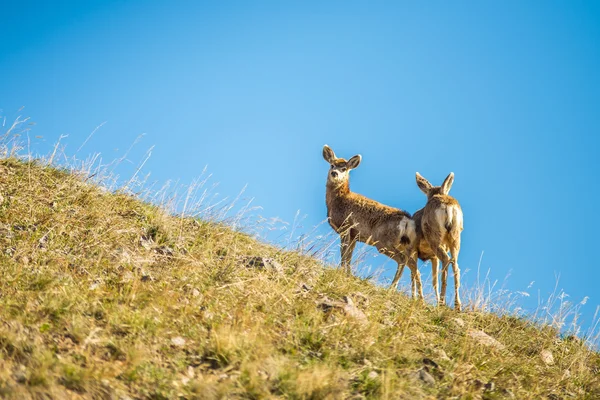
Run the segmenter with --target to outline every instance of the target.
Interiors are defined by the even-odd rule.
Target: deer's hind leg
[[[461,285],[460,281],[461,277],[460,270],[458,263],[458,257],[460,250],[460,236],[453,238],[450,246],[451,260],[453,270],[455,285],[455,309],[460,312],[461,308],[461,303],[459,290]]]
[[[398,269],[395,276],[390,289],[397,287],[398,282],[405,266],[408,265],[411,272],[411,287],[412,297],[416,298],[418,294],[420,300],[424,298],[422,287],[422,283],[420,273],[417,267],[416,254],[406,255],[410,252],[406,252],[406,254],[399,253],[395,254],[392,258],[398,263]]]
[[[431,261],[432,269],[432,283],[434,292],[436,299],[437,304],[440,305],[440,301],[439,282],[438,274],[439,268],[439,263],[438,258],[434,257],[429,261]]]
[[[440,232],[431,231],[427,232],[427,226],[425,226],[427,242],[437,258],[442,263],[441,280],[441,291],[439,297],[438,305],[444,305],[445,301],[447,284],[448,269],[450,261],[450,258],[447,253],[442,243],[442,238]],[[433,267],[433,259],[432,261],[432,269]]]
[[[404,268],[406,264],[406,260],[403,254],[399,253],[395,251],[389,251],[386,247],[380,246],[382,245],[376,243],[375,246],[379,253],[383,254],[397,262],[397,270],[391,284],[389,288],[390,291],[393,291],[397,289],[398,283],[402,275]]]
[[[391,290],[396,290],[398,285],[398,283],[402,275],[405,266],[404,262],[400,263],[399,261],[398,265],[397,270],[394,277],[392,282],[389,288]]]

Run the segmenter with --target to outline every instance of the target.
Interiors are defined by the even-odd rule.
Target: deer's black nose
[[[337,171],[331,171],[331,176],[335,178],[336,176],[337,178],[338,173]]]

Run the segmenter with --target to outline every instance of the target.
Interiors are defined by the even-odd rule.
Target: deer
[[[463,215],[462,210],[457,200],[448,194],[454,181],[454,173],[450,173],[445,179],[441,186],[434,186],[426,179],[417,172],[416,181],[419,188],[427,197],[427,202],[424,208],[417,211],[413,216],[416,227],[417,236],[415,245],[417,257],[424,261],[431,260],[433,285],[438,305],[445,305],[448,272],[449,264],[452,263],[455,285],[455,309],[460,311],[461,307],[460,294],[460,271],[458,260],[461,242],[461,233],[463,229]],[[438,260],[442,262],[441,293],[438,292]],[[447,257],[449,250],[451,257]]]
[[[330,165],[326,186],[326,201],[328,221],[332,229],[340,235],[341,267],[346,273],[351,274],[350,266],[353,252],[357,242],[362,242],[375,247],[381,253],[397,262],[398,268],[389,289],[396,290],[404,266],[408,264],[411,271],[412,287],[412,294],[415,298],[417,290],[420,299],[424,299],[420,277],[415,258],[411,255],[415,252],[416,234],[416,226],[409,213],[405,211],[385,205],[350,190],[349,183],[349,177],[350,171],[358,167],[362,159],[361,155],[356,155],[347,160],[343,158],[338,158],[330,147],[326,145],[323,148],[323,157]]]

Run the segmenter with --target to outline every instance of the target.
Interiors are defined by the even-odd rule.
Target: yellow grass
[[[482,312],[459,312],[413,301],[400,293],[391,293],[368,280],[347,276],[309,256],[273,247],[219,223],[173,215],[158,206],[140,201],[131,195],[107,191],[74,174],[31,161],[8,157],[0,161],[0,398],[165,398],[271,398],[316,399],[330,398],[479,399],[600,398],[600,356],[575,337],[561,337],[555,329],[537,325],[525,319]],[[341,309],[318,306],[325,296],[333,302],[342,300],[347,295],[367,317],[367,322],[345,314]],[[249,256],[271,257],[283,266],[283,271],[247,265]],[[485,346],[470,333],[480,330],[497,340],[503,347]],[[553,354],[553,363],[544,362],[541,354],[545,349]],[[418,372],[425,370],[434,383],[426,383]]]

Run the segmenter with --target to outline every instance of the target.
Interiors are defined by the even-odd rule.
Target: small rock
[[[126,271],[123,275],[121,280],[123,284],[124,283],[131,282],[134,278],[134,276],[132,272],[130,271]]]
[[[480,390],[484,387],[484,383],[480,380],[479,379],[475,379],[472,384],[475,390]]]
[[[20,224],[15,224],[17,225],[13,225],[13,230],[18,231],[25,231],[29,228],[27,226]],[[35,231],[37,229],[31,229]]]
[[[362,311],[355,306],[352,300],[348,296],[344,296],[344,300],[346,304],[343,308],[345,314],[355,319],[364,324],[368,322],[368,320],[366,316],[363,311]]]
[[[435,385],[435,380],[433,377],[433,376],[423,369],[420,369],[418,372],[418,376],[420,380],[421,380],[428,385]]]
[[[471,329],[466,333],[474,339],[479,343],[486,346],[495,348],[499,350],[505,349],[505,346],[492,337],[488,335],[484,332],[480,330]]]
[[[278,262],[272,258],[255,256],[249,256],[244,258],[244,264],[248,267],[256,268],[261,269],[267,269],[274,270],[281,273],[284,270],[282,265]]]
[[[456,317],[458,318],[453,318],[452,321],[457,327],[463,328],[465,325],[465,323],[463,319]]]
[[[358,303],[363,306],[367,307],[369,303],[369,299],[367,296],[360,292],[355,292],[353,295]]]
[[[487,383],[484,388],[486,392],[487,391],[490,392],[495,390],[495,385],[493,381],[491,381]]]
[[[182,347],[184,346],[186,342],[184,338],[177,336],[179,337],[174,337],[171,339],[171,343],[176,346],[178,347]]]
[[[346,316],[350,317],[363,324],[367,324],[368,320],[365,314],[359,309],[355,306],[353,302],[348,296],[344,296],[344,301],[335,301],[328,298],[325,296],[317,301],[317,306],[323,310],[323,311],[328,312],[334,309],[340,309]]]
[[[316,301],[317,305],[317,307],[321,309],[326,312],[327,312],[336,307],[341,307],[342,303],[341,302],[337,302],[330,299],[326,296],[322,296],[319,300]]]
[[[378,378],[379,374],[375,371],[371,371],[367,376],[368,378],[373,380]]]
[[[155,249],[155,251],[159,254],[171,257],[174,255],[174,251],[171,247],[165,246],[161,246]]]
[[[228,378],[228,375],[226,374],[220,374],[217,379],[218,379],[219,383],[220,382]]]
[[[313,288],[312,286],[308,285],[305,283],[304,282],[301,286],[301,290],[307,292],[312,290]]]
[[[19,370],[14,373],[13,376],[16,382],[22,384],[26,382],[27,380],[27,376],[25,371],[23,370]]]
[[[513,392],[509,389],[500,389],[499,391],[505,396],[511,399],[515,399],[516,398]]]
[[[151,276],[152,275],[145,270],[142,270],[141,273],[141,280],[144,282],[150,281],[154,281],[155,279]]]
[[[42,249],[45,249],[48,241],[48,234],[46,234],[40,238],[38,242],[38,247]]]
[[[194,288],[192,291],[192,296],[194,297],[198,297],[200,295],[200,291],[198,289]]]
[[[269,373],[263,370],[260,370],[256,373],[264,380],[268,380],[270,377]]]
[[[150,250],[152,248],[153,244],[154,243],[152,239],[147,237],[144,235],[140,237],[139,241],[141,246],[145,248],[146,250]]]
[[[541,351],[540,356],[543,362],[547,365],[552,365],[554,364],[554,360],[552,352],[546,349],[545,349]]]
[[[564,374],[563,372],[562,380],[567,379],[571,377],[571,373],[570,370],[565,370]]]
[[[192,379],[195,377],[195,372],[193,367],[192,366],[188,366],[187,371],[187,376]]]
[[[437,358],[438,358],[445,361],[450,361],[450,359],[445,351],[441,349],[434,349],[433,352]]]

